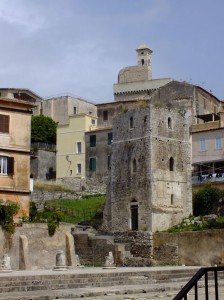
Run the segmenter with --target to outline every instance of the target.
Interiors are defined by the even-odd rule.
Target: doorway
[[[131,230],[135,231],[138,230],[138,204],[134,203],[136,204],[131,204],[130,208],[131,210]]]

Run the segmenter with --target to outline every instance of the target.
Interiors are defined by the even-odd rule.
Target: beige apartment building
[[[83,114],[90,115],[94,117],[97,115],[97,110],[96,106],[92,103],[86,100],[77,97],[69,96],[64,95],[66,96],[55,97],[44,100],[42,103],[41,111],[43,115],[51,117],[56,123],[57,121],[59,125],[63,125],[68,124],[70,116],[78,114]]]
[[[219,182],[224,181],[224,121],[224,112],[220,112],[218,115],[218,119],[211,115],[210,117],[210,121],[205,122],[201,124],[196,124],[192,126],[192,154],[193,176],[193,183],[198,183],[202,182],[207,181]],[[209,119],[209,115],[204,116],[204,120],[206,116],[208,121]]]
[[[43,100],[44,99],[32,91],[28,89],[20,88],[0,88],[0,97],[4,98],[22,100],[35,105],[33,108],[33,115],[39,115],[41,112],[41,104]]]
[[[77,114],[69,117],[69,123],[64,125],[59,125],[57,129],[57,146],[56,165],[56,169],[57,179],[62,181],[66,183],[70,183],[73,188],[78,190],[83,188],[85,185],[86,168],[85,163],[86,149],[85,136],[85,132],[89,131],[97,127],[97,118],[91,115],[85,114]]]
[[[12,201],[19,204],[20,208],[18,216],[29,215],[30,187],[30,148],[31,126],[31,117],[33,104],[26,101],[4,98],[0,98],[0,199],[4,201]]]

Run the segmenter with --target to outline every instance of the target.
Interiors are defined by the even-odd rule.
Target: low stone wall
[[[79,199],[82,197],[81,195],[76,193],[77,192],[60,192],[54,191],[56,192],[44,191],[33,191],[31,195],[31,202],[34,202],[38,210],[39,209],[43,209],[46,201],[50,200],[59,199]]]
[[[155,262],[156,260],[159,265],[178,265],[178,246],[175,244],[166,243],[153,248],[153,255]]]
[[[148,258],[136,257],[125,257],[123,262],[122,266],[127,267],[148,267],[153,266],[153,262],[154,263],[152,259]]]
[[[168,265],[173,264],[178,265],[201,266],[205,266],[224,265],[224,230],[209,230],[207,231],[202,231],[175,233],[166,233],[164,232],[154,233],[153,237],[154,259],[161,265]]]
[[[39,209],[43,209],[46,201],[57,199],[81,199],[83,195],[94,195],[99,194],[98,191],[92,191],[74,192],[69,192],[49,191],[42,191],[36,190],[32,192],[31,197],[31,202],[34,202],[37,208]]]
[[[66,255],[68,265],[72,267],[75,265],[71,266],[71,261],[75,261],[74,241],[72,235],[70,234],[71,230],[71,226],[67,225],[60,225],[53,236],[51,238],[48,234],[47,224],[40,224],[36,223],[34,224],[23,224],[22,227],[17,227],[15,233],[10,237],[7,233],[3,232],[0,225],[0,259],[6,253],[10,256],[11,260],[11,264],[12,270],[27,269],[33,270],[40,269],[51,269],[55,266],[56,262],[56,255],[59,250],[62,250]]]
[[[131,254],[135,257],[152,258],[153,254],[153,236],[151,232],[143,231],[145,232],[139,231],[126,231],[124,232],[115,232],[114,235],[114,242],[119,243],[126,243],[130,244],[130,250]]]

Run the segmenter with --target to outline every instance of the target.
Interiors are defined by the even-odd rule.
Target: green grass
[[[87,196],[84,198],[79,200],[77,199],[67,199],[51,200],[46,202],[46,209],[42,212],[36,212],[33,221],[41,221],[45,220],[49,218],[53,211],[58,210],[62,211],[64,215],[61,222],[72,223],[78,223],[84,221],[93,219],[102,214],[103,208],[106,200],[105,195],[97,195],[95,196]]]
[[[66,187],[62,184],[61,183],[57,183],[54,181],[48,181],[48,183],[45,182],[40,180],[35,180],[34,185],[34,190],[45,191],[53,191],[66,192],[70,192],[74,191]]]

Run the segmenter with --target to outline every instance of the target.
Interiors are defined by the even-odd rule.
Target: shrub
[[[3,202],[3,200],[0,200],[0,225],[1,225],[3,230],[4,230],[10,234],[13,234],[15,231],[15,225],[13,221],[13,217],[19,210],[19,206],[17,203],[9,202],[11,201]]]
[[[209,184],[206,185],[201,189],[193,195],[193,212],[195,216],[213,214],[218,214],[219,200],[221,197],[222,193],[218,188],[214,187]]]
[[[48,230],[49,236],[53,236],[55,233],[57,227],[59,227],[59,222],[63,220],[64,214],[62,211],[58,210],[57,210],[53,212],[48,219]]]

